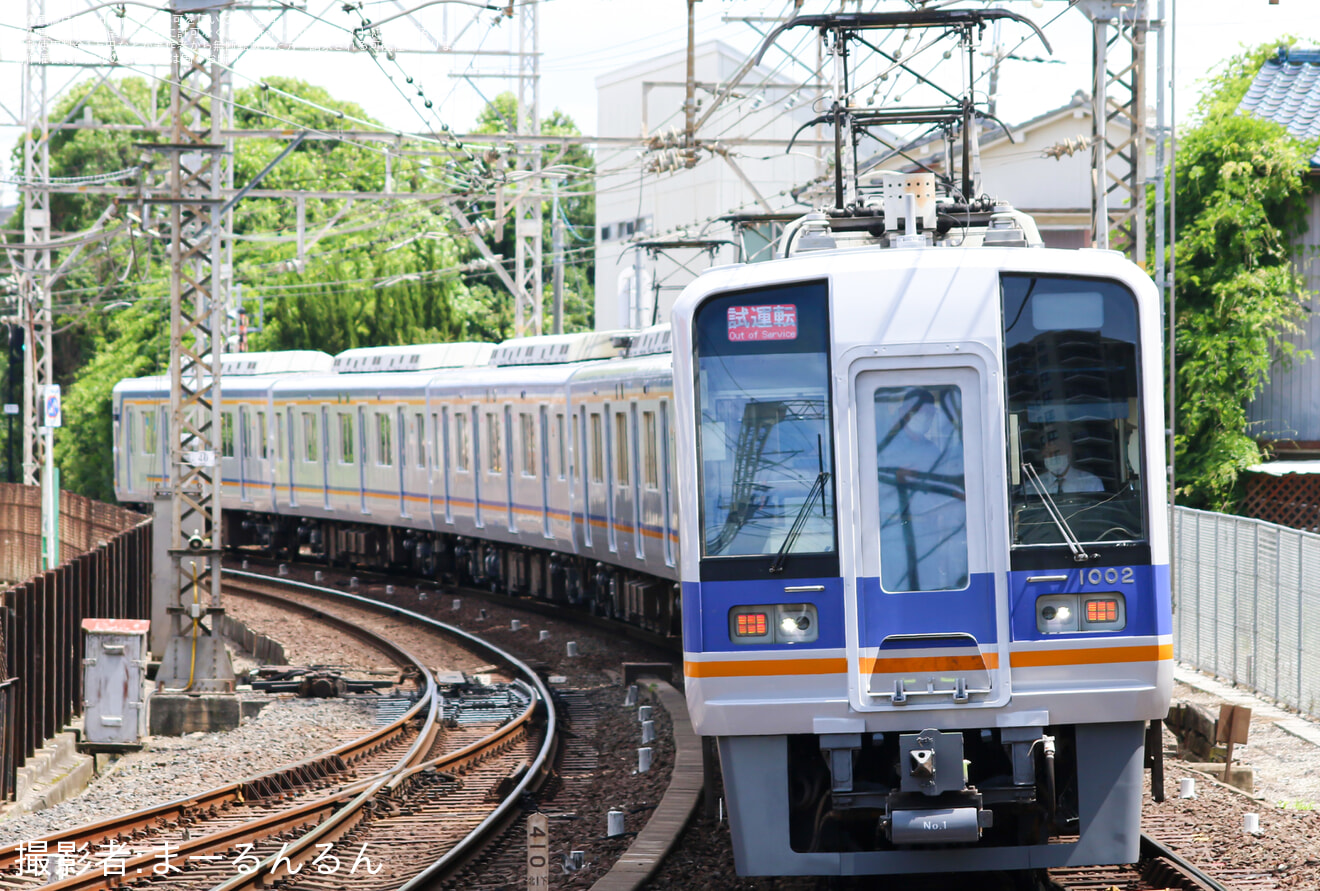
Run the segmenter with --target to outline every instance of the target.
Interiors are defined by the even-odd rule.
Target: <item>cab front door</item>
[[[850,654],[855,706],[865,710],[900,708],[915,709],[1003,705],[1008,699],[1006,628],[990,558],[996,543],[988,522],[990,482],[998,479],[998,451],[990,450],[985,405],[985,374],[977,366],[941,364],[937,357],[920,357],[901,368],[878,367],[858,373],[855,379],[859,519],[853,564],[857,619]]]

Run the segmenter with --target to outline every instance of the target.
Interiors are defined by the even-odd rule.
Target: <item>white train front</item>
[[[1171,682],[1171,628],[1161,422],[1158,297],[1147,275],[1115,254],[1034,249],[932,248],[834,251],[710,272],[686,290],[673,315],[675,359],[677,426],[686,690],[698,732],[718,737],[739,870],[757,874],[859,874],[1026,868],[1137,860],[1145,722],[1166,715]]]
[[[494,350],[476,345],[352,351],[334,360],[320,354],[226,356],[221,437],[225,543],[488,584],[518,593],[578,603],[683,639],[687,698],[699,734],[717,737],[739,872],[746,874],[882,874],[1131,862],[1137,858],[1145,724],[1167,714],[1172,663],[1157,290],[1139,268],[1109,252],[1043,250],[1028,220],[986,210],[981,235],[908,248],[842,233],[813,247],[809,222],[798,233],[797,257],[708,271],[686,289],[674,311],[671,360],[668,329],[510,341]],[[165,379],[124,380],[115,390],[117,496],[145,504],[168,471]]]

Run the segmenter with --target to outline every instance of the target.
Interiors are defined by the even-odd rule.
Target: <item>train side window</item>
[[[416,443],[416,466],[423,469],[426,465],[426,442],[424,418],[422,413],[415,413],[414,416]]]
[[[258,431],[259,453],[261,458],[266,459],[269,457],[267,424],[266,411],[258,411],[256,414]]]
[[[520,414],[519,420],[522,451],[522,475],[528,477],[536,477],[536,451],[535,432],[532,414],[524,412]]]
[[[468,417],[464,412],[460,411],[454,414],[455,446],[455,451],[457,455],[457,470],[461,472],[468,472],[470,465],[470,453],[468,433]]]
[[[304,443],[304,462],[313,463],[319,461],[319,442],[317,418],[315,412],[302,412],[302,428]]]
[[[442,431],[447,429],[447,409],[442,409],[440,413],[432,413],[431,421],[433,436],[433,440],[436,444],[436,448],[432,450],[431,459],[431,466],[433,470],[440,466],[440,453],[447,450],[447,439],[442,435]],[[445,422],[442,427],[441,415],[445,416]]]
[[[241,430],[240,431],[241,447],[242,457],[247,458],[252,457],[252,447],[251,424],[249,412],[240,409],[239,416]]]
[[[581,420],[579,414],[574,414],[572,418],[572,441],[569,452],[570,470],[571,476],[575,481],[580,479],[580,466],[578,457],[582,449],[581,434]]]
[[[339,416],[340,452],[340,462],[344,464],[354,464],[354,436],[353,417],[350,412],[340,412]]]
[[[645,486],[649,489],[658,489],[657,443],[656,418],[655,412],[646,410],[643,414],[643,435],[642,439],[644,478]]]
[[[281,413],[276,413],[276,455],[278,460],[284,460],[285,455],[284,438],[284,415]]]
[[[627,416],[625,412],[617,412],[614,416],[615,423],[616,463],[616,476],[618,485],[627,485],[629,480],[628,468],[629,464],[628,449],[628,439]]]
[[[376,462],[378,466],[393,466],[393,461],[391,417],[386,413],[382,412],[376,414],[377,451]]]
[[[142,413],[142,453],[148,455],[156,455],[158,438],[158,417],[156,411],[149,409]]]
[[[566,475],[566,456],[565,423],[564,413],[560,412],[555,415],[555,433],[557,444],[557,476],[558,480],[564,480]]]
[[[593,413],[590,418],[591,422],[591,477],[593,482],[599,483],[604,482],[603,459],[603,427],[601,415],[597,413]]]
[[[222,412],[221,435],[222,457],[229,458],[235,457],[234,424],[234,418],[232,412]]]
[[[487,414],[487,435],[489,459],[487,470],[491,475],[502,473],[502,458],[500,428],[499,415],[493,411]]]

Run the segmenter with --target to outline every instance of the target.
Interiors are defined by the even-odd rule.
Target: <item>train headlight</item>
[[[1123,595],[1116,593],[1105,593],[1100,595],[1082,594],[1052,594],[1041,597],[1036,601],[1037,630],[1044,633],[1111,631],[1123,630],[1126,625],[1125,601]]]
[[[731,641],[736,644],[804,643],[817,640],[819,632],[816,606],[798,603],[738,606],[729,611],[729,633]]]
[[[816,640],[818,636],[815,606],[810,604],[786,604],[775,607],[778,620],[776,643],[802,643]]]

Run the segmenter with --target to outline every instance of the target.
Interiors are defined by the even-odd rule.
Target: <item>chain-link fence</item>
[[[1257,520],[1178,507],[1175,512],[1174,623],[1174,658],[1249,688],[1314,716],[1320,706],[1320,535]]]

